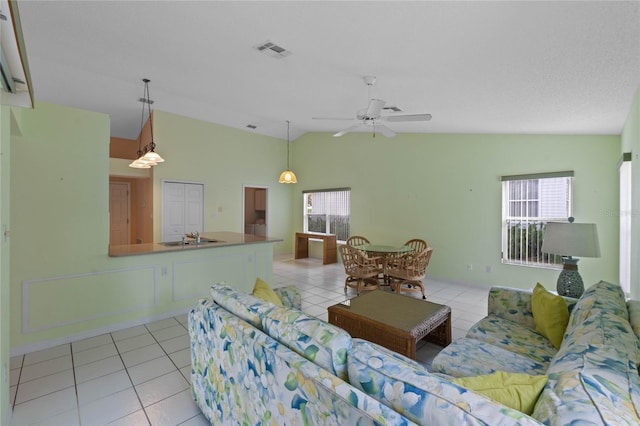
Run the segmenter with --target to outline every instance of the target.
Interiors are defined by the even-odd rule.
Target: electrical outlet
[[[471,270],[469,271],[473,270],[473,264],[467,264],[467,270]]]
[[[490,265],[486,265],[485,269],[486,273],[492,273],[492,266]]]
[[[166,266],[165,266],[161,268],[161,274],[162,276],[166,276],[168,274],[168,270]]]

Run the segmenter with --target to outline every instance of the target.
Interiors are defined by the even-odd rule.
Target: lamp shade
[[[589,257],[600,257],[600,250],[596,224],[586,223],[573,223],[547,222],[543,237],[542,252],[547,253],[564,256]]]
[[[286,170],[281,173],[281,174],[279,178],[279,183],[284,183],[293,184],[297,183],[297,179],[295,173],[291,170]]]

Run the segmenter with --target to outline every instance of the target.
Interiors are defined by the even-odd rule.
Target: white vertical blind
[[[304,232],[316,232],[326,234],[335,234],[338,241],[345,241],[349,237],[350,229],[350,188],[338,188],[334,189],[303,191],[304,207]]]

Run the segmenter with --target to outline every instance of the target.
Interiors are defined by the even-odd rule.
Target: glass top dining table
[[[367,253],[367,255],[381,258],[382,270],[380,280],[380,285],[390,285],[391,279],[384,272],[388,263],[392,258],[400,256],[413,250],[410,246],[404,245],[400,246],[382,245],[374,244],[361,244],[353,247]]]
[[[361,244],[363,245],[353,246],[357,249],[365,251],[369,253],[381,255],[390,254],[400,254],[410,252],[412,251],[412,248],[404,245],[402,246],[380,245],[376,244]]]

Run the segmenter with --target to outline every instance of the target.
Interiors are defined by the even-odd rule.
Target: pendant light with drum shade
[[[137,153],[137,159],[130,163],[128,167],[137,168],[149,168],[165,161],[159,154],[155,152],[156,144],[154,143],[152,118],[150,106],[153,102],[150,98],[148,85],[150,80],[145,78],[141,81],[145,83],[143,97],[138,100],[143,103],[141,121],[141,128],[139,138],[139,145]],[[144,127],[145,103],[148,105],[148,118],[150,130],[151,142],[143,147],[142,146],[142,135]]]
[[[297,179],[295,173],[290,169],[289,162],[290,156],[289,152],[290,138],[289,134],[290,126],[290,122],[291,121],[287,120],[287,169],[282,172],[279,178],[279,183],[293,184],[297,183]]]

